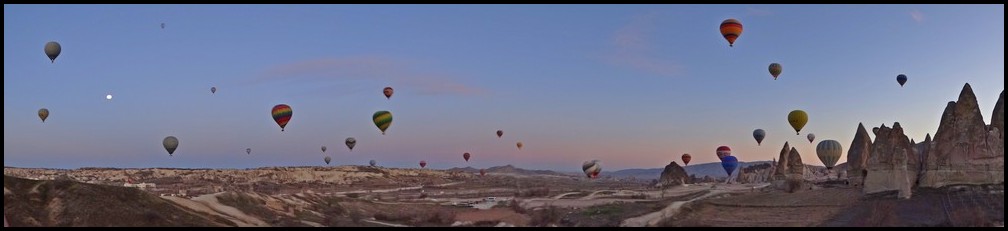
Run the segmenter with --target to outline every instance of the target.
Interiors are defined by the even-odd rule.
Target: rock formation
[[[993,113],[992,114],[991,126],[998,129],[1000,132],[1000,137],[1003,141],[1004,137],[1004,119],[1003,114],[1004,110],[1003,106],[1004,96],[1003,90],[997,102]]]
[[[919,160],[919,164],[916,165],[917,169],[914,178],[913,186],[916,187],[920,185],[920,179],[922,179],[927,167],[926,161],[931,149],[934,145],[930,134],[927,134],[923,142],[912,145],[912,150],[915,155]]]
[[[862,186],[864,181],[864,176],[867,172],[865,168],[872,146],[872,142],[868,133],[863,124],[859,123],[856,133],[847,154],[847,176],[851,184],[855,186]]]
[[[742,168],[737,178],[737,182],[745,184],[750,183],[761,183],[768,182],[774,173],[775,171],[774,165],[770,163],[762,163]]]
[[[793,175],[797,175],[797,178],[803,178],[805,170],[805,166],[802,161],[801,157],[797,150],[793,146],[788,154],[787,161],[787,169],[786,171],[790,179]]]
[[[878,129],[866,165],[867,174],[864,179],[863,190],[864,194],[869,194],[890,191],[899,191],[899,198],[909,198],[911,195],[911,185],[916,174],[909,169],[910,159],[915,155],[911,147],[908,139],[898,121],[890,128],[883,126]],[[916,164],[920,161],[912,161]]]
[[[668,187],[681,185],[689,183],[690,176],[686,173],[685,169],[679,165],[674,161],[673,161],[665,167],[656,186],[659,187]]]
[[[969,84],[965,84],[956,102],[949,102],[941,118],[939,126],[934,138],[934,145],[927,155],[925,171],[920,183],[921,187],[941,187],[946,185],[963,184],[983,184],[1002,183],[1004,179],[1004,156],[1002,132],[996,125],[987,126],[981,114],[974,94]],[[1003,104],[1003,100],[999,100],[999,105]]]
[[[773,179],[782,180],[785,178],[787,172],[788,156],[789,151],[791,148],[786,141],[781,151],[777,160],[777,164],[775,167],[775,171],[773,175]]]

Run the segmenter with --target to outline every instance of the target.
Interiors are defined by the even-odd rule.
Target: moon
[[[112,95],[110,94],[109,94],[104,97],[108,100],[111,100],[112,99]]]

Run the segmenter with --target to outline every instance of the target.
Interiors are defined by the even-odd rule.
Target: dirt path
[[[738,192],[742,192],[761,188],[769,186],[769,184],[763,184],[759,185],[752,185],[748,186],[744,185],[720,185],[720,187],[712,186],[711,191],[701,196],[690,199],[686,201],[677,201],[672,203],[664,209],[641,216],[627,219],[620,223],[620,227],[651,227],[656,226],[659,222],[677,214],[682,205],[692,202],[727,193]]]
[[[371,219],[363,219],[365,220],[361,220],[361,221],[370,223],[375,224],[387,226],[392,227],[411,227],[406,225],[388,223],[375,220]]]
[[[233,222],[240,227],[266,227],[270,226],[266,222],[250,216],[235,208],[221,204],[216,200],[219,193],[200,196],[191,200],[183,198],[173,197],[168,196],[162,197],[179,205],[193,210],[221,217]]]
[[[374,193],[383,193],[403,191],[414,190],[418,190],[423,188],[423,186],[415,186],[411,187],[403,187],[390,189],[372,190],[359,190],[351,191],[335,192],[332,194],[343,196],[347,194],[351,194]],[[452,182],[450,183],[441,184],[437,185],[433,185],[432,187],[446,187],[456,185],[464,182]]]

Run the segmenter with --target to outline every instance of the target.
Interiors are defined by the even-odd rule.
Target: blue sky
[[[945,103],[956,99],[964,83],[971,83],[987,122],[1004,83],[1004,5],[4,5],[4,166],[71,168],[91,166],[114,167],[244,168],[265,166],[320,165],[327,154],[337,165],[365,165],[371,158],[389,167],[413,167],[425,159],[429,168],[484,167],[512,164],[523,168],[579,171],[583,160],[601,159],[605,170],[661,167],[689,152],[695,163],[716,162],[715,147],[728,144],[740,161],[771,160],[786,141],[797,145],[806,163],[821,164],[804,135],[815,132],[818,140],[835,139],[848,148],[859,121],[869,128],[899,120],[911,138],[922,140],[926,133],[935,133]],[[732,48],[717,31],[721,20],[739,18],[745,30]],[[293,107],[293,118],[283,133],[270,116],[271,107],[281,102]],[[811,120],[797,137],[785,118],[794,109],[807,110]],[[377,110],[391,110],[395,121],[383,137],[370,119]],[[63,52],[52,64],[41,49],[47,41],[59,41]],[[181,145],[171,158],[160,144],[164,136],[178,136]],[[766,69],[772,62],[782,63],[783,73],[774,81]],[[750,134],[758,127],[768,131],[762,146],[757,146]],[[42,106],[52,111],[44,124],[35,114]],[[342,142],[351,135],[359,141],[351,153]],[[894,78],[904,72],[910,79],[902,89]],[[381,93],[386,85],[396,89],[390,101]],[[473,153],[469,164],[461,158],[463,152]],[[514,146],[519,140],[526,145],[521,151]],[[503,139],[493,132],[504,129]]]

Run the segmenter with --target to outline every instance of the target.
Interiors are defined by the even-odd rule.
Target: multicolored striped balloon
[[[741,34],[743,30],[743,27],[739,20],[733,19],[725,19],[720,25],[720,31],[723,36],[729,43],[730,47],[732,47],[735,41]]]
[[[830,170],[834,167],[836,163],[839,159],[843,152],[842,145],[838,141],[834,140],[824,140],[819,143],[816,148],[817,155],[824,165]]]
[[[292,108],[285,104],[278,104],[272,108],[271,114],[276,123],[280,126],[282,131],[284,131],[286,126],[290,120],[292,116]]]
[[[592,178],[592,179],[597,178],[602,168],[601,164],[599,160],[589,160],[591,161],[586,161],[583,163],[582,168],[587,177]]]
[[[378,111],[373,114],[373,121],[375,125],[379,128],[382,133],[384,136],[387,129],[391,124],[393,117],[392,119],[392,114],[388,111]]]

